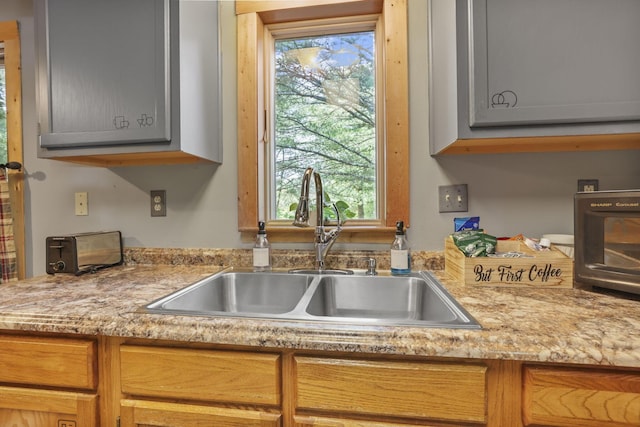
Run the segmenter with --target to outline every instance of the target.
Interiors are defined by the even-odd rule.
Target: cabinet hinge
[[[118,416],[116,420],[116,427],[120,427],[120,417]]]

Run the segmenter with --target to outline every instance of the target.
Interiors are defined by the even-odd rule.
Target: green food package
[[[496,237],[487,234],[482,230],[469,230],[452,233],[452,237],[455,244],[465,255],[467,257],[482,257],[495,253],[496,249],[497,241]]]

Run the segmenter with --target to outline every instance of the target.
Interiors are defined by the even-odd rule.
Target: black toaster
[[[77,275],[88,272],[92,272],[98,269],[121,264],[123,260],[122,240],[120,231],[111,231],[107,232],[93,232],[76,234],[64,236],[51,236],[46,238],[46,270],[47,274],[62,273],[72,273]]]

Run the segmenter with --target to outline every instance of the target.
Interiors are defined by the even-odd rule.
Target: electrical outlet
[[[578,192],[589,192],[598,191],[599,185],[599,180],[597,179],[579,179],[578,182]]]
[[[88,216],[88,192],[75,192],[75,216]]]
[[[439,194],[439,212],[468,212],[468,191],[467,184],[461,184],[457,185],[438,186]]]
[[[151,214],[152,217],[166,216],[166,190],[150,190]]]

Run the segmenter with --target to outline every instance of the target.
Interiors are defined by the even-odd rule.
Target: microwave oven
[[[601,191],[576,193],[574,200],[574,234],[575,244],[574,285],[578,288],[589,289],[600,288],[640,295],[640,190],[625,190],[623,191]]]

